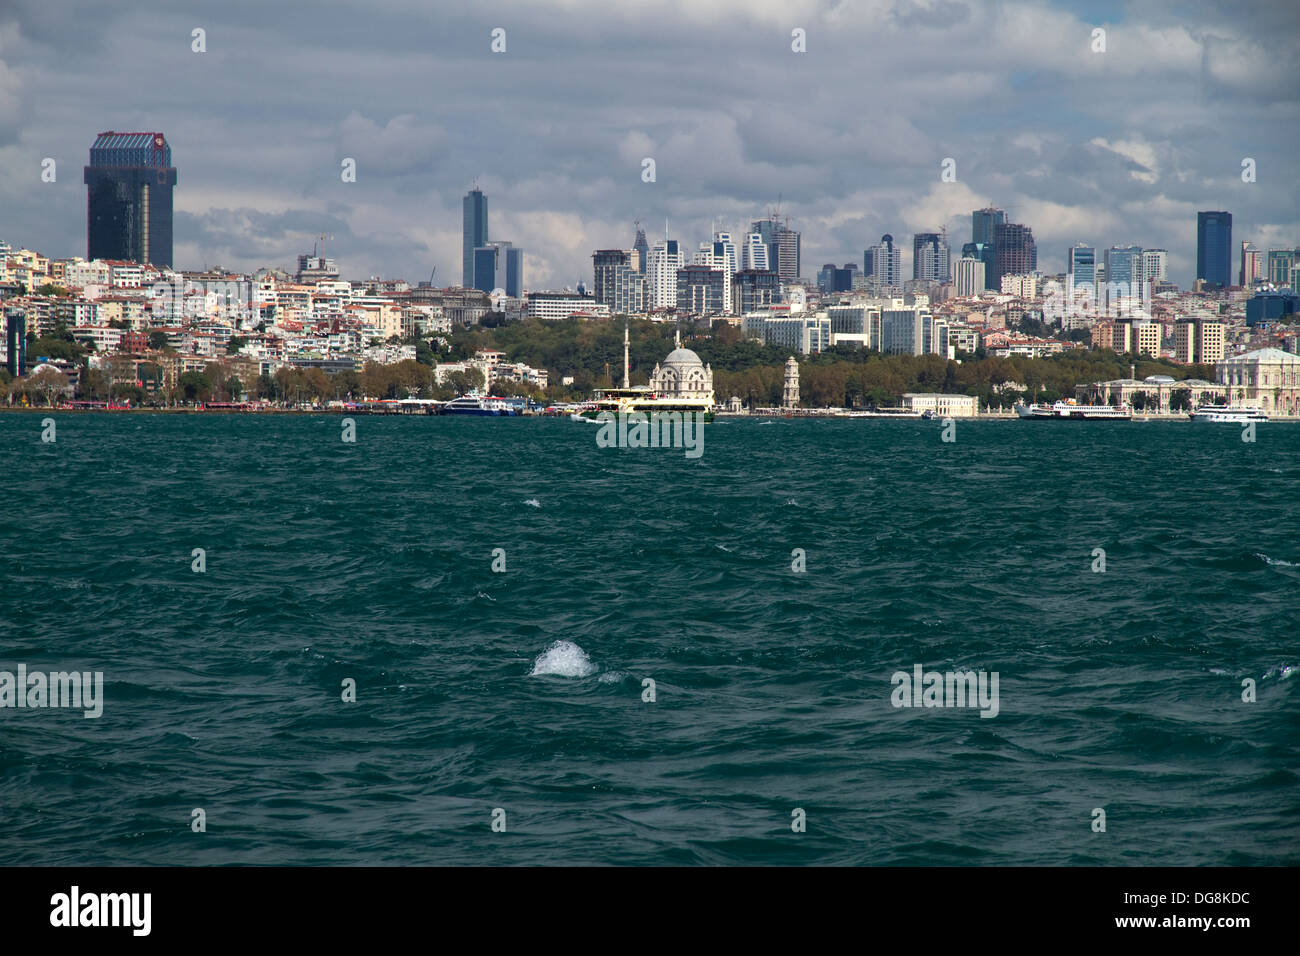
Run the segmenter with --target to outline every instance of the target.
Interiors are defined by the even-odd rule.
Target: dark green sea
[[[598,449],[595,426],[562,420],[357,417],[355,444],[342,443],[338,416],[56,414],[57,441],[41,442],[41,414],[0,414],[5,503],[0,513],[0,669],[103,671],[103,716],[67,709],[0,709],[0,864],[1300,864],[1300,625],[1300,426],[1266,422],[1248,444],[1237,427],[1168,422],[1098,424],[960,421],[949,444],[938,422],[719,419],[696,460],[677,449]],[[972,708],[894,708],[891,674],[924,669],[998,672],[1001,707],[991,720]],[[194,809],[203,808],[207,832],[193,832]],[[806,813],[806,832],[792,832],[794,810]],[[1257,700],[1242,702],[1244,680],[1255,681]]]

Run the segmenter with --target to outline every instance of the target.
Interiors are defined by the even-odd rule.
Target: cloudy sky
[[[523,246],[528,288],[559,288],[590,280],[593,248],[630,247],[637,218],[654,241],[665,226],[692,251],[716,223],[735,232],[776,205],[803,234],[803,276],[814,276],[821,263],[854,261],[886,231],[905,245],[904,269],[910,276],[910,235],[946,227],[954,247],[970,239],[970,210],[991,202],[1034,229],[1042,269],[1063,272],[1066,247],[1078,241],[1168,248],[1171,280],[1189,287],[1195,269],[1195,210],[1224,208],[1234,214],[1234,236],[1267,247],[1300,244],[1300,6],[1289,0],[1227,4],[1186,0],[1073,4],[952,0],[495,0],[461,4],[374,0],[365,3],[139,0],[124,5],[56,0],[1,0],[0,22],[0,239],[59,257],[86,254],[84,166],[93,137],[103,130],[164,132],[178,170],[175,259],[178,268],[288,266],[323,232],[347,279],[376,275],[460,282],[461,198],[475,178],[489,197],[491,237]],[[340,163],[355,158],[356,183],[342,182]],[[955,159],[956,182],[940,182],[943,159]],[[40,181],[45,157],[56,159],[56,182]],[[1242,182],[1242,160],[1255,159],[1257,182]],[[642,182],[643,158],[655,158],[656,182]],[[206,53],[192,52],[194,29],[206,31]],[[794,29],[806,31],[806,52],[792,52]],[[490,49],[495,28],[505,30],[505,53]],[[1093,52],[1096,28],[1105,29],[1105,52]]]

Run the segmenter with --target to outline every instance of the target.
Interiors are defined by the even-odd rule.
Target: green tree
[[[148,340],[148,345],[150,349],[157,351],[168,350],[168,338],[165,332],[158,330],[154,330],[149,333]]]
[[[186,401],[202,401],[210,399],[213,387],[212,381],[205,373],[196,371],[189,371],[183,373],[179,378],[177,384]]]

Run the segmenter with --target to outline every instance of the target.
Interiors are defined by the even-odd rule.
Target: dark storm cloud
[[[1144,4],[1096,7],[1095,23],[1048,3],[949,0],[835,3],[802,0],[530,1],[458,6],[406,2],[277,4],[236,0],[219,5],[146,2],[125,6],[21,0],[0,13],[0,238],[61,256],[84,252],[84,190],[80,174],[93,135],[103,129],[158,129],[167,133],[180,174],[176,238],[180,265],[287,266],[324,231],[348,276],[387,275],[459,277],[460,197],[475,177],[490,197],[492,235],[524,246],[529,287],[589,279],[591,249],[630,243],[634,218],[695,248],[715,222],[735,231],[777,203],[804,234],[805,275],[824,262],[860,261],[862,249],[890,231],[910,249],[909,232],[947,227],[955,245],[968,238],[970,208],[992,201],[1035,228],[1043,268],[1062,269],[1066,246],[1080,240],[1169,248],[1174,281],[1190,284],[1196,208],[1232,209],[1235,238],[1300,243],[1300,162],[1295,151],[1297,16],[1284,5]],[[58,183],[40,183],[40,160],[58,159]],[[1239,181],[1244,156],[1258,161],[1258,183]],[[938,182],[943,158],[957,161],[958,183]],[[490,53],[490,31],[507,30],[507,53]],[[1106,26],[1107,53],[1091,52],[1091,30]],[[658,182],[639,180],[644,156],[656,159]],[[206,29],[207,53],[191,53],[191,30]],[[791,52],[791,29],[805,29],[808,53]],[[357,162],[357,182],[339,180],[345,157]]]

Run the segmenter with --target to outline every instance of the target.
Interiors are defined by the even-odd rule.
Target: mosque
[[[665,399],[681,399],[706,400],[711,406],[714,400],[713,374],[710,366],[704,363],[693,350],[681,347],[679,331],[675,340],[675,347],[660,364],[656,364],[649,378],[649,386],[656,396]]]

